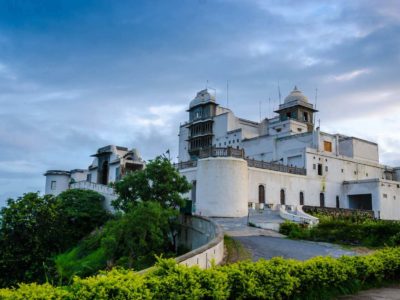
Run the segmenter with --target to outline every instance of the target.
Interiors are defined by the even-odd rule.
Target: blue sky
[[[91,162],[89,155],[102,145],[113,144],[138,148],[146,160],[169,149],[175,158],[177,153],[179,123],[187,120],[186,109],[189,102],[207,83],[217,90],[217,101],[226,105],[226,83],[229,79],[229,105],[238,116],[254,120],[259,120],[259,104],[261,100],[263,116],[271,116],[272,107],[277,106],[277,86],[278,80],[284,97],[296,85],[312,100],[318,87],[318,107],[322,130],[334,133],[338,132],[371,140],[380,143],[381,163],[400,166],[400,5],[398,1],[371,0],[355,1],[184,0],[108,1],[99,0],[71,1],[38,1],[6,0],[0,2],[0,203],[29,191],[44,191],[44,170],[86,168]]]

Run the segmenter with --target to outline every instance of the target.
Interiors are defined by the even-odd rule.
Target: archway
[[[108,183],[108,178],[109,168],[108,161],[104,161],[102,165],[101,176],[101,181],[100,183],[104,185],[107,185]]]
[[[320,193],[320,207],[325,207],[325,197],[324,193]]]
[[[265,203],[265,189],[264,185],[259,185],[258,189],[258,193],[259,203]]]
[[[280,203],[281,205],[285,205],[285,193],[284,189],[281,189],[280,194]]]

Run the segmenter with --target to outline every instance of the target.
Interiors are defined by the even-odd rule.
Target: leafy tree
[[[16,200],[11,199],[7,201],[8,206],[1,209],[0,214],[0,286],[6,286],[13,285],[19,282],[43,281],[48,271],[47,267],[52,265],[51,257],[64,251],[75,244],[97,226],[101,225],[108,217],[107,212],[101,208],[102,196],[92,191],[78,191],[70,190],[57,197],[46,195],[42,197],[35,193],[25,194]],[[94,215],[90,216],[93,209]]]
[[[15,200],[9,199],[6,207],[1,210],[0,247],[0,285],[4,287],[21,281],[28,282],[43,278],[44,272],[44,267],[48,262],[48,258],[66,248],[63,237],[64,220],[60,218],[57,199],[52,196],[48,195],[41,197],[36,193],[29,193]]]
[[[67,243],[72,246],[83,237],[90,233],[93,229],[102,225],[111,217],[111,214],[104,209],[103,205],[104,201],[104,197],[95,191],[75,189],[71,189],[63,192],[57,197],[59,201],[59,210],[65,219],[66,225],[64,236],[70,238],[70,242]]]
[[[125,211],[129,210],[129,207],[136,205],[139,201],[152,201],[159,202],[163,208],[175,208],[183,206],[187,199],[181,196],[191,190],[191,186],[184,176],[180,175],[176,169],[166,157],[158,156],[147,164],[144,170],[129,173],[120,181],[115,184],[115,190],[120,197],[113,202],[113,206],[117,209]]]
[[[134,206],[127,213],[121,214],[116,218],[107,222],[102,229],[87,237],[76,247],[56,257],[56,267],[60,277],[67,281],[75,275],[82,276],[88,276],[93,274],[102,269],[111,268],[115,266],[119,266],[127,268],[141,269],[151,266],[155,261],[155,255],[159,255],[170,256],[174,254],[174,247],[169,237],[170,231],[170,219],[177,216],[178,211],[171,208],[162,208],[158,202],[146,201]]]

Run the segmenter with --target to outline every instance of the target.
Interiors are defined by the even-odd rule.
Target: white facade
[[[70,188],[71,185],[78,186],[93,187],[92,190],[99,191],[103,191],[109,183],[116,182],[127,173],[131,171],[144,169],[145,163],[141,158],[139,153],[136,149],[128,150],[128,148],[118,146],[110,145],[98,149],[96,153],[92,155],[94,158],[92,163],[86,170],[76,169],[70,171],[54,170],[50,170],[45,173],[46,181],[45,194],[57,195]],[[80,185],[74,183],[91,183],[91,185],[84,184]],[[108,193],[104,195],[108,198]]]
[[[45,191],[46,196],[48,194],[56,196],[58,195],[69,188],[69,186],[71,178],[71,173],[67,171],[57,170],[48,170],[44,175],[46,176]]]
[[[313,124],[313,115],[316,111],[296,87],[276,111],[278,115],[270,119],[265,119],[258,123],[236,117],[231,110],[219,106],[214,98],[206,90],[200,91],[189,107],[189,121],[180,126],[179,139],[179,162],[196,161],[195,167],[181,168],[180,172],[196,185],[190,196],[194,203],[194,213],[211,216],[233,217],[246,215],[248,203],[265,203],[274,206],[282,204],[289,205],[307,205],[374,210],[375,216],[385,219],[400,219],[400,181],[400,168],[393,168],[379,164],[378,144],[372,142],[339,134],[331,134],[323,132]]]

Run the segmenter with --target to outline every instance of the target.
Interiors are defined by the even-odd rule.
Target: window
[[[304,193],[302,192],[300,192],[300,200],[299,198],[300,202],[300,205],[304,205]]]
[[[320,207],[325,207],[325,197],[324,193],[320,193]]]
[[[299,132],[302,132],[302,129],[301,128],[297,128],[298,133]]]
[[[51,190],[55,190],[56,188],[56,181],[51,181]]]
[[[325,166],[325,172],[328,172],[328,166]]]
[[[277,133],[281,132],[281,128],[276,128],[276,132],[279,132]]]
[[[313,164],[313,169],[316,170],[316,164]]]
[[[318,164],[318,175],[322,176],[323,174],[322,164]]]
[[[340,208],[340,205],[339,196],[336,196],[336,208]]]
[[[303,119],[306,123],[307,122],[309,121],[308,114],[307,112],[303,112]]]
[[[341,172],[344,173],[344,169],[341,169]]]
[[[238,144],[239,143],[239,139],[237,139]]]
[[[332,152],[332,143],[328,141],[324,141],[324,151],[328,152]]]
[[[387,198],[387,194],[383,194],[383,198]]]
[[[91,182],[91,175],[93,174],[87,174],[87,181],[90,182]]]

